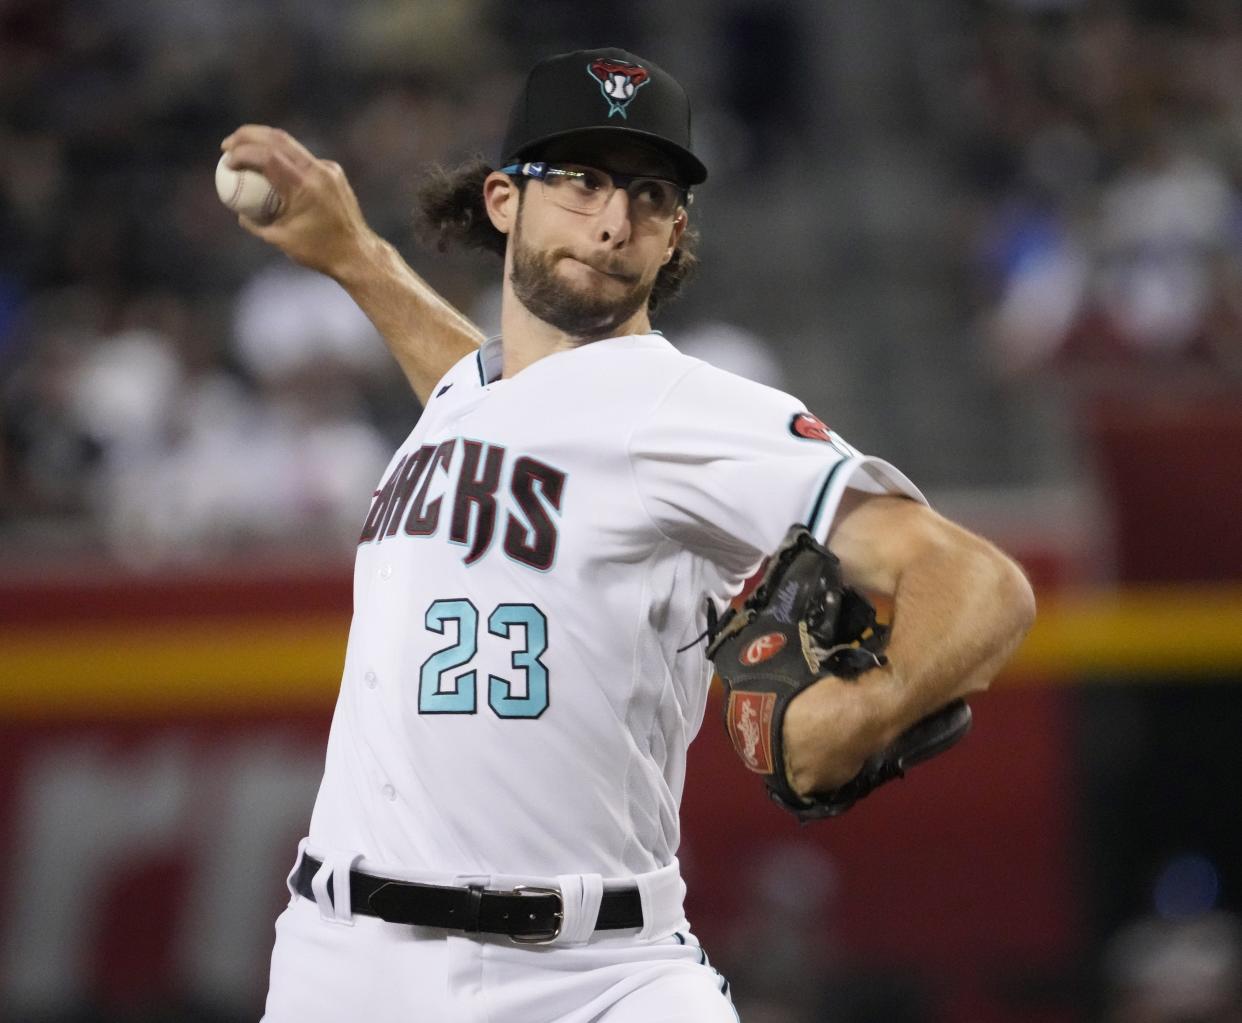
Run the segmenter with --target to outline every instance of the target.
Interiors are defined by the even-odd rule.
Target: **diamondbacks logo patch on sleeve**
[[[831,442],[832,436],[830,429],[818,417],[806,412],[794,414],[790,426],[791,432],[800,437],[807,439]]]
[[[794,436],[809,440],[825,442],[829,444],[846,458],[857,456],[859,452],[837,435],[819,418],[808,412],[795,413],[790,422],[789,429]]]
[[[771,743],[771,727],[776,698],[776,693],[736,692],[730,693],[727,711],[727,725],[729,734],[736,751],[746,767],[753,772],[763,774],[772,774],[773,762]]]

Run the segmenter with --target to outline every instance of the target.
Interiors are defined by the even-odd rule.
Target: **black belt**
[[[352,912],[375,916],[388,922],[450,929],[471,933],[490,933],[507,935],[519,942],[536,943],[552,942],[559,935],[563,921],[563,898],[558,889],[522,886],[506,891],[487,889],[480,885],[442,886],[395,880],[350,870],[350,898]],[[641,897],[637,887],[603,892],[595,930],[640,928],[643,924]],[[294,877],[294,889],[306,899],[315,899],[311,882],[323,863],[305,853]],[[328,895],[333,898],[333,879],[328,875]]]

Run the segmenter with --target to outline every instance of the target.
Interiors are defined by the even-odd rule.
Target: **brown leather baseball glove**
[[[903,776],[907,768],[947,750],[969,732],[972,712],[963,699],[955,700],[902,733],[890,746],[869,758],[855,778],[839,787],[804,800],[792,789],[787,776],[782,737],[783,718],[791,699],[824,676],[834,675],[847,684],[865,672],[886,663],[883,651],[889,629],[877,622],[874,609],[864,596],[843,584],[839,560],[802,526],[793,526],[770,562],[762,581],[740,608],[731,608],[716,622],[710,612],[708,654],[726,689],[725,722],[735,748],[747,768],[763,777],[772,800],[804,821],[840,815],[880,785]]]

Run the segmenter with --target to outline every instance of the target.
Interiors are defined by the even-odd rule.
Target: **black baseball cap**
[[[646,142],[672,158],[685,185],[699,184],[707,178],[707,169],[691,150],[691,117],[689,101],[683,88],[673,77],[654,64],[622,49],[605,48],[570,52],[548,58],[533,66],[512,110],[502,149],[503,165],[531,158],[543,144],[568,136],[591,136],[604,139],[626,136]]]

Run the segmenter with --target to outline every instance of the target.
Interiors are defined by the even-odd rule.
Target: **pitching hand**
[[[278,216],[265,226],[239,215],[239,224],[252,234],[280,249],[296,263],[339,279],[371,250],[377,237],[366,222],[355,195],[339,163],[314,157],[304,146],[285,131],[268,126],[251,124],[242,126],[222,141],[221,149],[228,154],[230,167],[255,169],[265,175],[282,198],[282,207]]]

